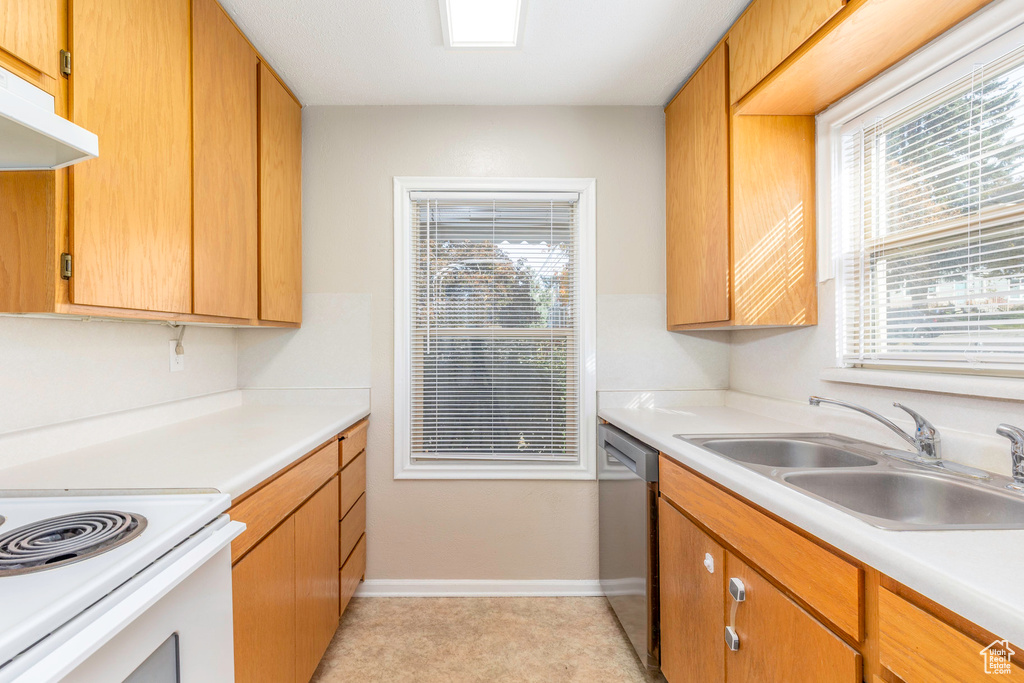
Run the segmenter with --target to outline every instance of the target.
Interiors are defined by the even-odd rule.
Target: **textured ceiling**
[[[494,51],[455,51],[443,47],[437,0],[220,0],[223,6],[305,105],[346,104],[379,105],[438,104],[561,105],[664,105],[747,4],[748,0],[529,0],[523,42],[519,49]]]

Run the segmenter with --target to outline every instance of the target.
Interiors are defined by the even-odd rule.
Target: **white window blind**
[[[580,334],[577,194],[412,193],[409,370],[410,409],[409,414],[410,454],[412,461],[463,461],[543,464],[580,461]]]
[[[842,285],[840,289],[842,361],[848,365],[945,367],[1018,371],[1024,368],[1024,47],[1000,59],[974,68],[974,73],[882,118],[862,117],[842,133]]]

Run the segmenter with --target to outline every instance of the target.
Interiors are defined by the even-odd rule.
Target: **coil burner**
[[[137,536],[145,529],[147,522],[143,516],[117,511],[95,511],[63,515],[46,519],[17,528],[0,535],[0,577],[31,573],[59,567],[88,559],[123,545]]]

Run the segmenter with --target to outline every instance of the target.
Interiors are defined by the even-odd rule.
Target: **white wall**
[[[371,386],[368,489],[369,577],[376,579],[593,579],[597,577],[596,484],[592,482],[393,480],[393,251],[392,178],[398,176],[597,177],[598,371],[600,389],[694,389],[727,387],[729,352],[725,335],[679,337],[664,331],[664,119],[660,107],[313,107],[304,109],[303,174],[305,321],[300,331],[278,332],[269,341],[261,331],[239,331],[241,386]],[[365,317],[370,340],[348,323]]]
[[[237,388],[237,354],[234,330],[203,327],[189,327],[184,340],[185,371],[170,373],[168,341],[176,337],[177,331],[164,325],[14,317],[0,317],[0,434]]]

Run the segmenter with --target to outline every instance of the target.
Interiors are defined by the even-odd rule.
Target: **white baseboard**
[[[355,595],[359,597],[564,597],[603,596],[599,580],[408,580],[368,579],[361,584]]]

